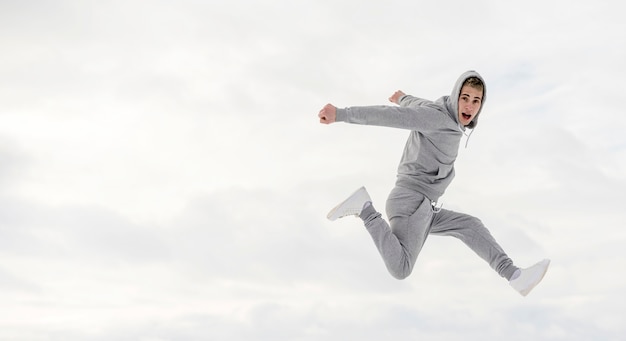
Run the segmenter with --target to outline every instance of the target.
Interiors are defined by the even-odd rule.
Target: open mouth
[[[462,117],[466,120],[467,120],[471,119],[471,115],[470,115],[463,113],[462,112]]]

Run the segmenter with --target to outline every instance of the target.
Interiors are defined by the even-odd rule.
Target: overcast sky
[[[363,340],[622,340],[626,334],[626,212],[626,116],[623,90],[626,77],[626,26],[620,1],[391,1],[243,1],[4,1],[0,2],[0,340]],[[327,127],[318,123],[317,112],[328,101],[340,107],[384,104],[396,89],[431,100],[449,94],[458,75],[473,68],[486,79],[488,96],[479,124],[457,161],[457,177],[442,199],[443,207],[475,215],[483,221],[518,266],[525,267],[547,257],[553,262],[543,282],[525,299],[459,241],[452,238],[430,237],[410,278],[399,282],[388,274],[368,234],[356,218],[326,221],[326,212],[361,185],[367,186],[377,208],[384,208],[408,131],[336,123]]]

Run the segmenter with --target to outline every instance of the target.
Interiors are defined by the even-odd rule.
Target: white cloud
[[[624,74],[624,25],[613,1],[504,4],[491,1],[419,3],[243,1],[227,2],[62,2],[0,4],[0,250],[0,338],[18,340],[178,340],[207,339],[330,340],[391,338],[553,340],[615,339],[624,334],[623,256],[624,140],[619,90]],[[384,128],[317,124],[316,112],[328,101],[340,106],[383,104],[396,88],[430,99],[448,94],[453,81],[466,69],[476,69],[486,77],[489,96],[481,122],[457,161],[457,178],[443,199],[444,207],[478,215],[521,267],[548,256],[554,261],[542,285],[524,300],[457,239],[430,237],[410,278],[399,282],[390,277],[359,220],[325,221],[325,212],[356,187],[366,184],[379,210],[393,185],[396,167],[407,132]]]

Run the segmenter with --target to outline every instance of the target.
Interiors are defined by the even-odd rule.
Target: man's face
[[[482,102],[483,91],[475,88],[468,85],[462,87],[458,102],[458,117],[459,121],[463,126],[467,126],[472,120],[478,112],[481,106]]]

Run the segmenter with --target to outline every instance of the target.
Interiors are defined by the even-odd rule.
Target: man
[[[491,266],[501,276],[507,279],[512,287],[525,297],[539,283],[547,271],[550,261],[546,259],[526,269],[517,268],[478,218],[436,207],[436,203],[455,176],[454,166],[461,138],[468,128],[474,130],[486,98],[486,86],[481,76],[476,71],[468,71],[461,75],[455,84],[451,96],[443,96],[434,102],[408,95],[401,91],[395,92],[388,100],[400,106],[378,106],[338,108],[329,103],[321,109],[318,116],[322,124],[338,122],[392,127],[411,130],[398,169],[396,185],[389,195],[386,207],[389,223],[375,210],[366,189],[362,187],[333,209],[327,216],[331,220],[351,215],[359,216],[363,221],[392,276],[402,280],[409,276],[428,234],[453,236],[460,239]]]

